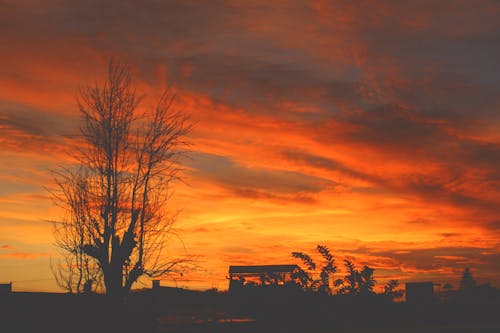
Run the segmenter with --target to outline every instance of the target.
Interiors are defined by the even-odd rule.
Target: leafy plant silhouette
[[[302,252],[292,252],[292,256],[295,258],[300,259],[305,267],[305,269],[300,267],[294,272],[293,277],[302,289],[306,291],[319,292],[325,294],[331,294],[332,290],[330,284],[330,278],[337,270],[334,258],[327,246],[321,245],[317,245],[316,249],[323,259],[324,264],[318,272],[316,263],[314,261],[311,256]]]
[[[362,271],[358,270],[350,260],[346,260],[344,261],[347,271],[347,275],[343,279],[339,279],[335,281],[335,286],[339,287],[339,294],[358,295],[367,295],[374,294],[373,289],[377,281],[373,277],[374,269],[368,266],[363,266]]]
[[[403,293],[403,291],[397,287],[399,287],[399,281],[393,279],[388,282],[384,287],[384,295],[388,296],[389,297],[393,300],[393,299],[402,297]]]

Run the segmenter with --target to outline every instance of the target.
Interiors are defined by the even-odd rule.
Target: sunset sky
[[[200,269],[182,276],[168,276],[161,284],[200,288],[226,289],[228,265],[296,263],[290,251],[313,252],[316,244],[326,244],[335,256],[342,274],[342,259],[373,266],[380,285],[387,280],[450,282],[456,287],[461,271],[469,266],[478,281],[500,285],[500,2],[496,1],[258,1],[0,0],[0,283],[12,281],[14,290],[57,290],[49,264],[58,257],[49,220],[61,216],[44,187],[53,187],[52,169],[71,163],[68,152],[81,121],[75,100],[80,86],[102,81],[110,57],[129,63],[139,92],[145,95],[144,106],[168,86],[177,91],[177,107],[190,113],[194,128],[189,137],[193,150],[184,162],[184,181],[175,184],[175,195],[170,203],[172,211],[181,210],[176,227],[183,240],[173,238],[169,255],[196,255]]]

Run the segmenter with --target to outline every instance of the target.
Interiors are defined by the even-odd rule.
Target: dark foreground
[[[224,333],[304,332],[309,333],[377,333],[416,332],[435,333],[479,333],[500,332],[500,312],[498,297],[494,295],[486,299],[466,298],[446,303],[413,304],[395,303],[377,297],[362,298],[322,297],[318,295],[295,294],[267,291],[239,294],[191,292],[173,289],[164,289],[156,292],[148,291],[135,294],[123,303],[116,303],[98,295],[91,296],[35,293],[14,293],[0,298],[0,332],[121,332]]]

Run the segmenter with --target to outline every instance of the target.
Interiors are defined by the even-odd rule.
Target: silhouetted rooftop
[[[292,272],[299,267],[293,264],[289,264],[285,265],[267,265],[245,266],[229,266],[229,274],[238,273],[266,273],[283,272],[285,273]]]

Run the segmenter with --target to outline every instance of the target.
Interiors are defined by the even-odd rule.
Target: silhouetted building
[[[152,280],[152,289],[158,289],[160,286],[160,280]]]
[[[414,304],[420,304],[431,303],[435,301],[434,288],[433,282],[413,282],[411,283],[406,283],[406,302]]]
[[[288,282],[293,281],[293,273],[298,269],[298,265],[289,264],[285,265],[269,265],[247,266],[229,266],[229,290],[242,286],[275,285],[283,285]]]
[[[4,284],[0,284],[0,295],[6,295],[11,293],[12,291],[12,282],[10,283]]]

